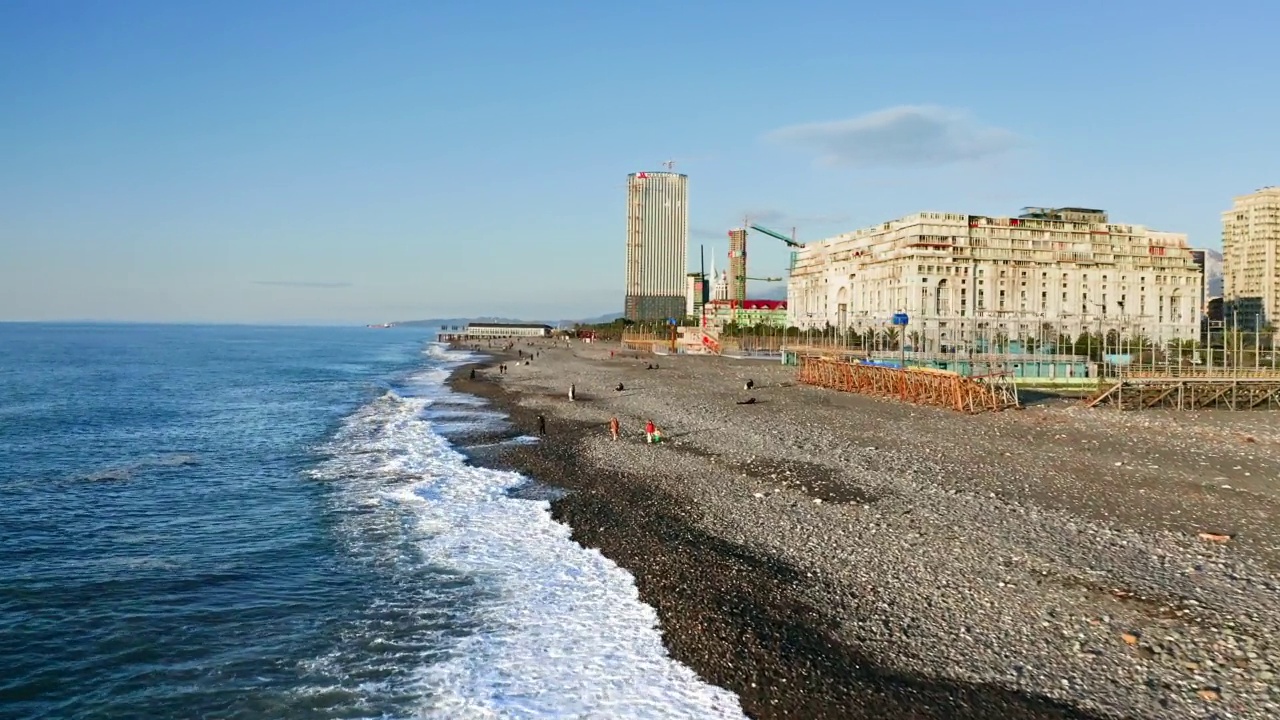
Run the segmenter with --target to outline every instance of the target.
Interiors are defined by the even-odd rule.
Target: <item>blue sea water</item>
[[[547,502],[508,492],[528,481],[518,475],[469,466],[447,438],[505,421],[474,398],[453,393],[443,385],[450,368],[468,358],[431,343],[427,330],[75,325],[0,325],[0,718],[553,718],[742,717],[736,696],[703,682],[665,654],[653,610],[639,602],[631,576],[600,555],[572,543],[568,528],[551,521]]]

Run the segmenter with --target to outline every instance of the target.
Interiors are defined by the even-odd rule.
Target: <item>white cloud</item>
[[[769,141],[803,148],[814,152],[819,163],[835,166],[935,166],[982,159],[1005,153],[1019,144],[1019,136],[1005,129],[981,124],[964,111],[932,106],[899,106],[844,120],[799,124],[777,129],[763,136]]]
[[[776,209],[755,209],[741,213],[752,222],[764,225],[775,224],[792,224],[800,226],[809,225],[825,225],[838,224],[850,221],[850,216],[842,214],[808,215],[796,215]]]

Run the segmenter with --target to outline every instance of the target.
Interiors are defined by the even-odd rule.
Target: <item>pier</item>
[[[1101,380],[1099,391],[1085,402],[1087,407],[1110,407],[1120,410],[1136,410],[1156,408],[1168,408],[1182,410],[1215,409],[1240,410],[1280,409],[1280,371],[1262,368],[1220,369],[1198,370],[1179,369],[1172,371],[1156,369],[1139,369],[1122,371],[1119,377]]]

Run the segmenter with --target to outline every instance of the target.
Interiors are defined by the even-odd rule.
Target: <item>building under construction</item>
[[[729,268],[730,290],[728,299],[732,301],[741,302],[747,299],[747,228],[736,228],[728,232],[729,240]]]
[[[631,321],[658,321],[683,317],[686,311],[688,222],[687,175],[671,172],[639,172],[628,175],[626,269],[624,315]]]

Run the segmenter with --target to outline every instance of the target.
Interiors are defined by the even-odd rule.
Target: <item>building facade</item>
[[[1274,322],[1280,309],[1280,265],[1277,254],[1280,243],[1280,187],[1268,187],[1251,194],[1234,198],[1233,208],[1223,213],[1223,289],[1224,311],[1226,318],[1247,326],[1265,326]]]
[[[912,346],[927,352],[970,349],[993,338],[1055,340],[1062,334],[1117,332],[1125,336],[1142,335],[1155,342],[1197,338],[1202,274],[1193,259],[1185,235],[1153,231],[1137,225],[1111,223],[1104,211],[1079,208],[1027,208],[1017,217],[992,217],[953,213],[923,212],[806,245],[797,251],[788,286],[789,323],[802,328],[834,328],[863,332],[889,326],[895,313],[908,313],[908,332],[918,334]]]
[[[729,269],[730,287],[728,299],[740,302],[746,300],[747,294],[747,228],[738,228],[729,231]]]
[[[539,324],[469,323],[466,328],[465,335],[470,338],[504,338],[527,337],[549,337],[552,333],[552,326]]]
[[[1197,267],[1201,274],[1201,280],[1198,297],[1198,308],[1199,318],[1203,320],[1207,312],[1207,304],[1208,300],[1207,289],[1208,251],[1204,249],[1192,249],[1191,252],[1193,262]]]
[[[788,319],[787,302],[779,300],[747,300],[743,301],[727,300],[713,300],[706,304],[703,313],[703,326],[718,330],[722,329],[726,324],[732,322],[741,328],[753,328],[766,326],[777,328],[786,328]]]
[[[703,306],[709,299],[709,284],[705,275],[701,273],[689,273],[686,277],[686,294],[685,315],[694,319],[701,315]]]
[[[710,300],[721,301],[727,301],[731,299],[731,287],[729,279],[729,275],[727,271],[723,271],[718,275],[713,274],[710,295]]]
[[[686,308],[686,282],[688,231],[687,175],[670,172],[638,172],[628,175],[628,204],[624,316],[631,321],[658,321],[683,316]]]

